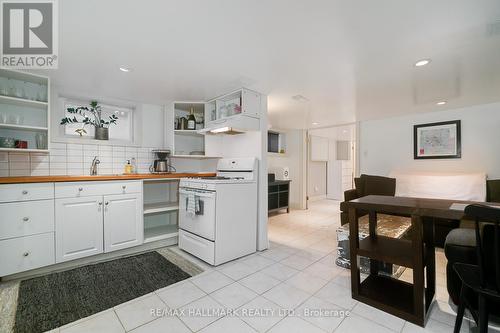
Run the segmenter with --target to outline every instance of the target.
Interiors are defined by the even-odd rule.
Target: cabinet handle
[[[109,204],[109,202],[105,202],[105,205],[108,206]]]
[[[81,191],[79,192],[83,191],[83,189],[81,186],[79,189],[78,187],[78,191]]]
[[[24,195],[28,194],[28,191],[27,190],[23,190],[22,193]]]
[[[123,187],[122,185],[122,189],[125,190],[126,188],[125,184]]]
[[[29,252],[24,252],[23,255],[25,257],[29,256]]]
[[[23,220],[24,222],[28,222],[29,221],[29,217],[24,217]]]
[[[101,202],[97,203],[100,205],[98,206],[102,206],[103,203]]]

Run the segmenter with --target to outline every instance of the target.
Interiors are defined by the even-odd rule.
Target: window
[[[277,153],[284,154],[286,149],[286,134],[273,131],[268,131],[268,152],[271,153]]]
[[[134,109],[126,107],[103,104],[99,103],[101,107],[102,115],[102,119],[109,119],[110,115],[115,114],[118,118],[116,124],[111,124],[109,127],[109,140],[129,142],[133,142],[133,115]],[[95,136],[95,128],[91,125],[85,125],[81,123],[75,123],[73,124],[66,124],[64,131],[65,136],[72,137],[76,136],[78,137],[82,136],[91,139]],[[76,116],[67,112],[67,109],[71,107],[89,106],[90,101],[84,101],[72,99],[65,99],[63,104],[65,116],[71,117]],[[79,120],[83,119],[83,116],[76,115],[77,119]],[[92,117],[89,113],[88,117]],[[81,131],[82,129],[86,132]]]
[[[279,144],[279,133],[269,131],[268,134],[268,152],[277,153],[279,153],[280,149]]]

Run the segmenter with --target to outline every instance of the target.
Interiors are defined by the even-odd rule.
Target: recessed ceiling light
[[[313,122],[312,125],[319,125],[319,123],[317,122]]]
[[[120,71],[125,72],[129,72],[133,69],[126,67],[119,67]]]
[[[440,101],[435,104],[437,105],[444,105],[448,102],[444,101]]]
[[[417,67],[421,67],[426,65],[430,63],[431,61],[431,59],[423,59],[418,61],[417,61],[414,66]]]

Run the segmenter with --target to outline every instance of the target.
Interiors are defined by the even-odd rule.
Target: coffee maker
[[[156,158],[153,163],[150,167],[150,172],[153,173],[168,173],[172,172],[173,168],[171,165],[170,160],[170,150],[154,150],[152,151],[156,156]]]

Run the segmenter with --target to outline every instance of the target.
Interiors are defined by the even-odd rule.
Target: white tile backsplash
[[[0,155],[0,163],[7,162],[8,162],[9,158],[8,160],[8,153],[6,152],[1,152]]]
[[[22,153],[16,152],[10,153],[4,152],[0,153],[0,177],[13,176],[23,176],[62,175],[85,175],[89,174],[90,166],[95,155],[100,161],[98,168],[98,174],[120,174],[124,172],[124,167],[127,161],[135,157],[137,168],[139,173],[149,173],[149,169],[154,159],[154,155],[151,151],[158,148],[150,148],[102,145],[80,144],[51,143],[49,154],[33,153]],[[173,159],[173,164],[177,167],[177,171],[197,171],[199,162],[190,160],[177,160]]]
[[[9,153],[9,162],[22,162],[29,163],[30,159],[30,155],[29,154],[21,153]]]

